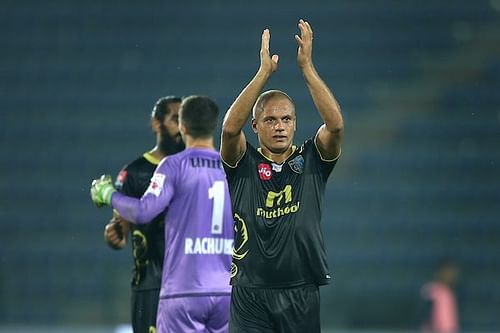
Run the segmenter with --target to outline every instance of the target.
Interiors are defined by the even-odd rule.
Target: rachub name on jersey
[[[185,254],[191,254],[216,255],[221,254],[228,255],[232,255],[233,247],[233,239],[219,238],[204,237],[202,238],[185,238]]]

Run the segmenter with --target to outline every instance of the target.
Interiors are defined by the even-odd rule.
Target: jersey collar
[[[287,159],[291,157],[295,152],[297,150],[297,146],[296,145],[292,145],[292,149],[290,154],[286,157],[281,165],[285,163]],[[257,148],[257,150],[265,159],[273,163],[277,164],[279,163],[277,163],[268,157],[264,154],[263,153],[261,148]]]
[[[143,154],[143,156],[146,160],[152,164],[157,165],[160,163],[160,160],[154,157],[150,152],[147,152]]]

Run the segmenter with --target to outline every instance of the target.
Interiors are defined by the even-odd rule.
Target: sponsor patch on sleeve
[[[155,173],[152,178],[150,182],[149,186],[146,192],[144,193],[146,194],[150,193],[158,197],[160,194],[162,190],[164,184],[165,178],[165,174]]]
[[[115,187],[117,188],[121,188],[123,185],[126,179],[128,174],[127,170],[121,170],[116,179],[115,183]]]

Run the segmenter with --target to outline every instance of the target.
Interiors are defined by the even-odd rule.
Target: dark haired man
[[[298,46],[297,60],[314,103],[324,123],[313,137],[297,148],[293,143],[296,121],[295,107],[290,97],[282,91],[274,90],[261,93],[270,76],[278,67],[278,56],[269,54],[269,30],[263,30],[260,55],[261,62],[258,72],[237,98],[226,114],[223,125],[221,147],[221,153],[228,178],[235,220],[235,249],[231,271],[232,295],[231,299],[230,332],[306,332],[311,333],[320,332],[319,303],[318,285],[328,284],[330,278],[320,223],[322,212],[321,205],[327,180],[339,156],[343,124],[339,106],[330,90],[317,73],[312,62],[312,30],[308,22],[299,20],[300,37],[295,35]],[[252,128],[258,137],[260,148],[256,149],[248,144],[242,130],[253,108]]]
[[[131,225],[113,209],[113,217],[105,227],[104,236],[107,243],[112,249],[121,249],[125,247],[130,233],[134,263],[131,285],[132,290],[131,301],[131,312],[132,326],[134,333],[149,333],[154,332],[156,325],[156,316],[161,284],[161,277],[164,249],[164,223],[162,214],[153,219],[150,224],[140,225]],[[156,136],[156,146],[123,168],[119,173],[115,182],[115,187],[122,193],[131,197],[140,198],[146,190],[150,180],[160,160],[166,156],[174,154],[184,149],[184,145],[178,127],[178,115],[182,98],[174,96],[161,97],[155,104],[151,116],[151,126]]]
[[[110,204],[126,219],[135,224],[146,224],[155,216],[166,211],[165,222],[165,250],[162,283],[157,319],[157,332],[227,332],[230,297],[229,274],[233,241],[233,222],[228,188],[219,153],[214,149],[213,136],[217,123],[218,107],[211,99],[201,96],[191,96],[182,101],[179,116],[179,128],[187,148],[182,152],[163,159],[158,166],[144,195],[139,199],[128,197],[116,191],[111,184],[109,177],[104,176],[92,183],[91,192],[92,199],[98,206]]]

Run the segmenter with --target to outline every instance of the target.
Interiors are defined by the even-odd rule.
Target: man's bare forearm
[[[333,132],[342,131],[343,127],[343,120],[339,105],[333,94],[329,88],[319,75],[312,64],[304,67],[302,70],[306,84],[308,88],[314,103],[324,122],[327,130]]]
[[[252,108],[269,78],[270,74],[263,71],[259,70],[251,81],[247,85],[233,103],[227,112],[224,119],[223,126],[223,135],[237,136],[243,128],[252,110]]]
[[[223,124],[222,138],[228,139],[237,137],[241,135],[241,132],[255,103],[271,74],[277,69],[278,55],[270,55],[269,47],[270,33],[268,29],[265,29],[262,34],[261,38],[260,61],[260,67],[256,74],[253,78],[238,96],[226,114]]]

